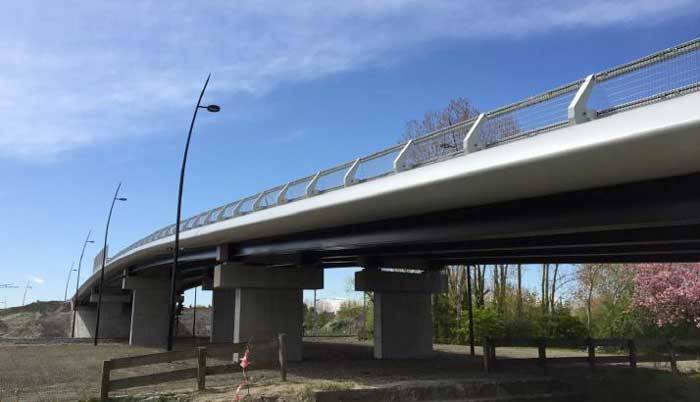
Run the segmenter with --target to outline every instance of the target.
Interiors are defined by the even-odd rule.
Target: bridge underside
[[[575,192],[479,207],[455,210],[407,218],[389,220],[239,243],[231,243],[209,248],[186,251],[180,262],[179,283],[182,291],[199,285],[211,278],[213,266],[223,261],[238,261],[249,265],[271,267],[320,265],[325,268],[362,266],[437,269],[448,264],[516,263],[657,262],[692,262],[700,259],[700,173],[689,175]],[[172,263],[171,255],[163,255],[143,265],[130,268],[132,274],[168,269]]]
[[[227,245],[227,253],[234,258],[251,264],[270,265],[297,264],[299,260],[320,262],[327,267],[374,265],[384,267],[438,268],[446,264],[483,263],[557,263],[658,261],[663,262],[697,261],[700,256],[700,173],[689,175],[655,180],[504,203],[351,226]]]

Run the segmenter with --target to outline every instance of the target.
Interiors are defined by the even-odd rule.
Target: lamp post
[[[67,301],[67,294],[68,288],[70,281],[71,273],[77,270],[74,267],[74,260],[70,267],[69,271],[65,288],[64,297],[64,302]]]
[[[119,191],[121,187],[121,182],[119,182],[112,200],[105,229],[104,242],[102,253],[102,259],[99,289],[98,302],[95,326],[94,339],[94,345],[97,346],[98,340],[100,317],[102,301],[104,280],[104,275],[107,253],[107,242],[110,223],[112,214],[116,201],[126,201],[128,198],[119,197]]]
[[[30,284],[30,280],[27,280],[25,287],[25,288],[22,301],[22,306],[24,306],[25,305],[27,293],[28,289],[32,289],[33,288]]]
[[[90,243],[94,243],[94,241],[90,240],[91,230],[90,228],[83,245],[81,252],[77,269],[76,284],[76,295],[78,294],[80,281],[81,265],[87,244]],[[71,337],[75,337],[75,325],[76,311],[73,307],[73,316],[71,333]]]
[[[197,287],[194,287],[194,301],[193,310],[192,329],[192,333],[195,345],[196,346],[197,345],[196,328],[196,318],[197,298]]]
[[[167,350],[171,351],[173,347],[174,328],[176,293],[177,270],[179,254],[179,238],[181,215],[182,198],[185,172],[188,152],[194,125],[199,109],[206,109],[207,111],[215,113],[220,111],[220,107],[216,105],[201,106],[201,102],[209,81],[211,74],[209,74],[200,93],[193,115],[189,129],[182,160],[179,183],[177,209],[175,228],[175,238],[173,256],[173,265],[171,270],[170,297],[168,308],[169,308],[169,321],[167,345]]]

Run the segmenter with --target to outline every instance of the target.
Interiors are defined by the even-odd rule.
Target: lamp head
[[[215,113],[220,111],[220,106],[213,104],[211,105],[206,106],[206,109],[210,112]]]

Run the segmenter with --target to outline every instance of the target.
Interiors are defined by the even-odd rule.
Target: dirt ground
[[[372,344],[348,338],[306,338],[304,345],[305,361],[289,364],[289,381],[282,383],[276,370],[253,370],[250,374],[251,393],[257,397],[275,395],[287,400],[305,400],[310,391],[319,390],[375,387],[404,381],[479,378],[484,376],[481,357],[470,358],[468,347],[455,345],[435,345],[436,358],[425,360],[384,361],[372,359]],[[47,344],[6,341],[0,344],[0,401],[36,401],[86,400],[97,395],[101,363],[105,359],[159,352],[157,348],[130,347],[123,343],[104,343],[95,348],[90,342],[65,344],[59,343]],[[125,395],[140,398],[153,392],[166,393],[171,400],[204,401],[232,400],[236,387],[242,380],[241,373],[207,377],[207,392],[194,393],[194,380],[172,382],[157,386],[134,388],[124,392],[113,392],[112,396]],[[113,379],[195,366],[194,360],[167,364],[115,371]],[[499,358],[536,358],[536,349],[520,348],[498,348]],[[548,350],[548,357],[586,357],[585,350]],[[538,374],[536,365],[530,364],[498,375]],[[192,347],[192,341],[180,341],[176,348]],[[255,366],[255,356],[253,352],[253,367]]]

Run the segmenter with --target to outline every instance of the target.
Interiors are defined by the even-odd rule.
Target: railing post
[[[241,209],[243,205],[244,199],[242,199],[237,202],[233,210],[232,215],[234,217],[241,215]]]
[[[291,183],[288,183],[284,185],[284,186],[277,195],[276,200],[277,205],[281,205],[286,203],[287,201],[286,195],[288,191],[290,184]]]
[[[345,174],[344,177],[344,186],[347,187],[357,182],[355,178],[358,168],[359,168],[361,159],[357,158],[353,163]]]
[[[281,377],[282,381],[286,381],[287,377],[287,334],[282,333],[278,335],[278,354],[280,370]]]
[[[669,361],[671,370],[673,374],[678,374],[679,372],[677,366],[677,361],[674,348],[673,343],[670,339],[667,344],[668,345]]]
[[[588,359],[588,363],[591,370],[595,370],[595,344],[594,339],[589,337],[587,339]]]
[[[409,140],[398,154],[393,163],[394,171],[397,173],[411,168],[412,164],[409,160],[408,155],[409,157],[409,152],[413,145],[413,140]]]
[[[201,391],[205,390],[206,384],[206,369],[207,351],[206,347],[197,347],[197,390]]]
[[[583,82],[568,107],[568,117],[570,124],[576,124],[586,122],[594,119],[596,116],[595,110],[587,108],[587,102],[591,93],[595,80],[593,75],[589,75]]]
[[[637,356],[636,345],[633,339],[628,339],[627,343],[628,347],[629,357],[629,361],[630,367],[635,368],[637,367]]]
[[[538,361],[541,368],[546,372],[546,339],[541,339],[538,346]]]
[[[318,191],[316,188],[321,172],[319,171],[310,181],[305,190],[306,197],[310,197],[318,193]]]
[[[264,190],[263,192],[259,193],[259,194],[254,201],[252,210],[255,211],[259,210],[266,194]]]
[[[108,400],[110,380],[111,362],[110,360],[103,361],[101,376],[100,391],[100,401],[106,401]]]
[[[478,150],[478,143],[480,136],[480,132],[482,125],[485,120],[485,114],[481,113],[477,118],[470,128],[463,141],[463,148],[465,153],[471,153]]]

